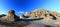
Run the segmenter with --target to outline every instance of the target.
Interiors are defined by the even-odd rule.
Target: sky
[[[60,14],[60,0],[0,0],[0,14],[7,14],[9,10],[15,10],[16,11],[16,15],[24,14],[25,13],[30,12],[36,9],[41,8],[53,11],[59,12]]]

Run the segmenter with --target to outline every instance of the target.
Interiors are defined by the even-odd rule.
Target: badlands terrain
[[[1,16],[0,14],[0,27],[60,27],[60,13],[48,10],[40,9],[36,9],[36,10],[31,11],[33,12],[29,12],[25,14],[23,14],[19,16],[15,15],[15,11],[14,10],[10,10],[7,15],[2,14]],[[35,19],[34,21],[19,21],[22,19],[30,19],[28,20]],[[40,20],[36,20],[36,19],[38,19]]]
[[[32,11],[32,12],[27,13],[20,16],[20,18],[31,18],[31,19],[34,19],[34,18],[44,18],[42,20],[38,20],[38,21],[31,21],[32,23],[31,25],[28,25],[28,27],[33,26],[33,27],[41,27],[36,24],[34,24],[34,23],[38,23],[39,25],[48,25],[53,27],[60,27],[60,13],[57,12],[54,12],[54,11],[44,10],[44,9],[37,9]],[[33,23],[33,22],[35,22]],[[34,25],[34,26],[33,25]]]

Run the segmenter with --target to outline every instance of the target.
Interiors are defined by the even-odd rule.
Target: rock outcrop
[[[42,9],[38,9],[36,10],[32,10],[34,11],[24,14],[23,14],[24,16],[20,17],[21,18],[24,17],[22,18],[25,18],[24,15],[25,16],[29,16],[28,17],[32,19],[39,18],[44,18],[41,20],[37,21],[37,23],[43,23],[43,24],[56,27],[57,26],[58,27],[59,26],[60,27],[60,13],[52,11]],[[30,25],[29,24],[29,26],[30,26]],[[31,26],[32,26],[32,25],[31,24]]]
[[[15,11],[14,10],[10,10],[7,15],[0,15],[0,24],[2,25],[6,25],[14,27],[12,26],[16,27],[14,26],[19,27],[25,27],[23,26],[29,27],[28,26],[28,25],[32,27],[33,26],[35,25],[32,23],[32,26],[28,24],[30,24],[30,22],[28,21],[20,21],[21,19],[24,20],[21,18],[29,18],[29,20],[34,19],[38,18],[37,19],[41,18],[43,19],[35,22],[40,23],[38,22],[45,24],[45,26],[48,27],[46,25],[60,25],[60,13],[55,12],[47,10],[41,9],[36,9],[38,10],[34,10],[31,12],[25,13],[27,14],[20,15],[20,17],[16,15],[15,16]],[[25,20],[27,19],[23,19]],[[37,23],[37,25],[38,25],[38,24]],[[44,26],[44,25],[43,24],[43,26]],[[26,25],[27,25],[27,26],[26,26]]]
[[[29,24],[29,22],[22,21],[18,21],[21,19],[16,15],[15,16],[15,11],[14,10],[10,10],[7,15],[1,15],[0,20],[0,25],[7,27],[23,27]]]
[[[10,10],[6,16],[1,17],[1,21],[15,21],[19,20],[19,17],[15,15],[15,11],[14,10]]]
[[[58,18],[60,18],[60,14],[52,11],[41,9],[36,9],[38,10],[34,10],[31,12],[26,14],[25,13],[23,17],[21,14],[22,17],[19,18],[26,18],[24,16],[28,16],[30,18],[48,18],[56,20]]]

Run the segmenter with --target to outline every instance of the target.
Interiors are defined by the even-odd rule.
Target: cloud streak
[[[27,12],[19,11],[18,14],[25,14],[29,12]]]
[[[24,12],[22,11],[20,11],[17,13],[24,14]]]

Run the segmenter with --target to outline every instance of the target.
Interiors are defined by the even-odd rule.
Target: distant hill
[[[41,9],[37,9],[35,10],[31,11],[33,12],[29,12],[20,16],[20,18],[49,18],[55,20],[58,18],[60,18],[60,13],[59,13],[52,11]]]
[[[1,15],[0,16],[0,17],[7,16],[3,14]]]

